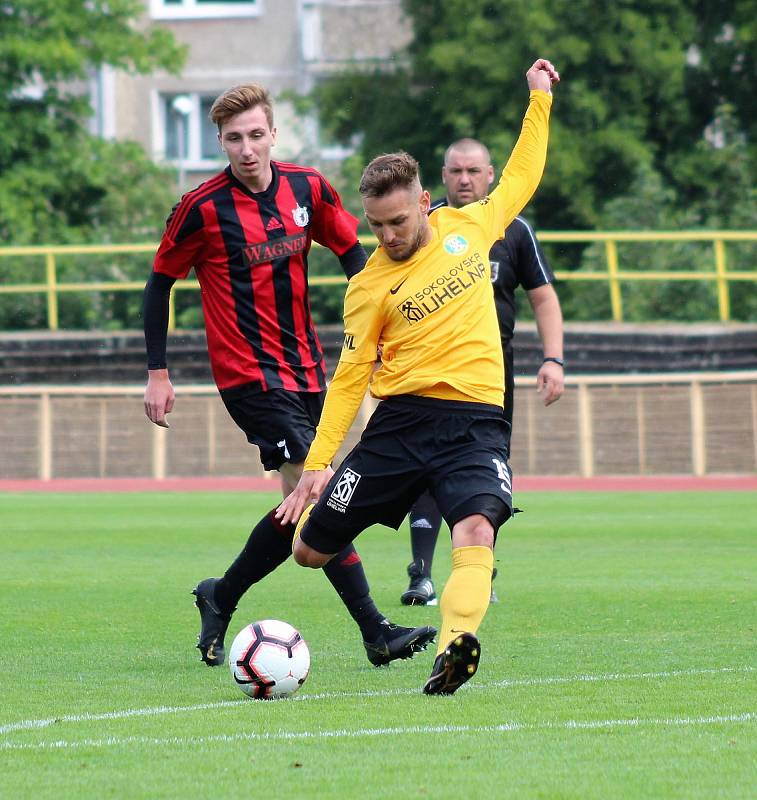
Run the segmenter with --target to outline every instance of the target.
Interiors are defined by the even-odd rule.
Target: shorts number
[[[496,458],[492,458],[492,461],[496,467],[498,479],[502,481],[501,485],[501,489],[511,496],[512,492],[511,475],[507,462]]]

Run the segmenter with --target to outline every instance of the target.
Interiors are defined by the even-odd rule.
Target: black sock
[[[364,641],[376,641],[381,634],[381,624],[384,620],[371,597],[369,586],[360,557],[351,543],[327,563],[323,569],[330,582],[334,587],[353,618],[360,628]]]
[[[416,563],[420,563],[423,575],[430,578],[434,552],[442,520],[441,514],[434,499],[429,492],[424,492],[415,503],[410,512],[411,547],[413,559]]]
[[[282,525],[276,520],[271,511],[259,521],[252,531],[243,549],[216,585],[215,590],[215,601],[222,611],[231,611],[249,588],[274,570],[290,556],[292,551],[292,541],[295,528],[294,524]]]

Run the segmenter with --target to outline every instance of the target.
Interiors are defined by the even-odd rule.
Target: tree
[[[427,177],[437,175],[444,147],[457,136],[472,135],[486,141],[500,164],[514,143],[526,101],[524,71],[537,56],[546,55],[557,65],[566,81],[557,89],[548,166],[532,210],[542,228],[592,228],[601,223],[604,204],[629,192],[642,171],[651,169],[674,190],[680,203],[687,204],[719,194],[718,217],[727,221],[735,211],[736,199],[722,191],[722,160],[716,157],[720,127],[726,122],[732,131],[730,143],[752,183],[755,171],[754,138],[757,116],[751,90],[754,82],[757,27],[752,0],[717,2],[638,0],[608,4],[594,0],[535,0],[527,4],[509,0],[405,0],[404,7],[416,37],[394,70],[338,75],[316,89],[322,122],[343,142],[362,136],[361,152],[365,160],[379,152],[402,147],[418,157]]]
[[[146,73],[158,67],[175,73],[183,62],[184,50],[165,29],[145,28],[139,20],[145,9],[141,0],[5,0],[0,7],[0,241],[7,244],[25,244],[144,241],[156,238],[173,199],[172,174],[154,165],[139,145],[127,142],[106,142],[88,132],[87,123],[92,111],[80,87],[93,71],[106,64],[129,72]],[[31,327],[43,310],[35,298],[7,300],[0,304],[0,327]],[[95,314],[89,299],[68,297],[62,303],[62,314],[70,325],[84,328]],[[4,280],[30,280],[29,260],[2,260]],[[68,280],[82,278],[83,267],[72,258],[61,265]],[[106,268],[112,276],[129,271],[129,259],[110,259]],[[99,322],[108,325],[107,316]]]
[[[146,73],[158,67],[175,72],[183,61],[183,51],[168,31],[159,29],[141,30],[136,24],[145,7],[137,0],[6,0],[0,9],[0,240],[11,243],[76,242],[117,233],[119,239],[155,234],[153,196],[165,196],[165,173],[156,169],[142,151],[131,145],[104,142],[87,132],[87,118],[93,113],[78,86],[104,63],[131,72]],[[129,203],[118,199],[132,197]]]

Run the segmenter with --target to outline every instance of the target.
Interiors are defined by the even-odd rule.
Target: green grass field
[[[0,796],[19,798],[156,798],[233,797],[276,798],[752,798],[757,790],[756,636],[757,498],[747,493],[693,494],[520,494],[518,504],[527,510],[503,529],[497,551],[499,604],[492,606],[480,630],[483,654],[479,673],[453,697],[425,697],[420,690],[434,659],[431,651],[380,670],[369,666],[356,629],[321,573],[299,568],[291,561],[247,594],[231,624],[231,635],[253,619],[276,617],[298,626],[311,648],[311,675],[296,697],[278,702],[250,701],[234,686],[227,668],[205,668],[194,648],[198,619],[189,591],[199,579],[221,572],[241,546],[252,522],[275,503],[275,495],[217,494],[0,495],[2,662],[0,682]],[[357,540],[377,603],[393,620],[405,624],[435,623],[439,609],[400,606],[409,555],[408,534],[376,528]],[[442,535],[433,575],[440,591],[449,570],[449,538]]]

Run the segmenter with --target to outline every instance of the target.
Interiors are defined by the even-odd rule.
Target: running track
[[[148,492],[247,491],[267,491],[279,493],[279,484],[277,479],[229,477],[209,477],[205,478],[169,478],[162,480],[129,478],[26,480],[0,480],[0,492]],[[624,491],[635,492],[708,491],[740,491],[757,492],[757,474],[697,477],[691,476],[621,476],[589,478],[554,476],[536,477],[532,476],[514,477],[514,487],[515,491]]]

